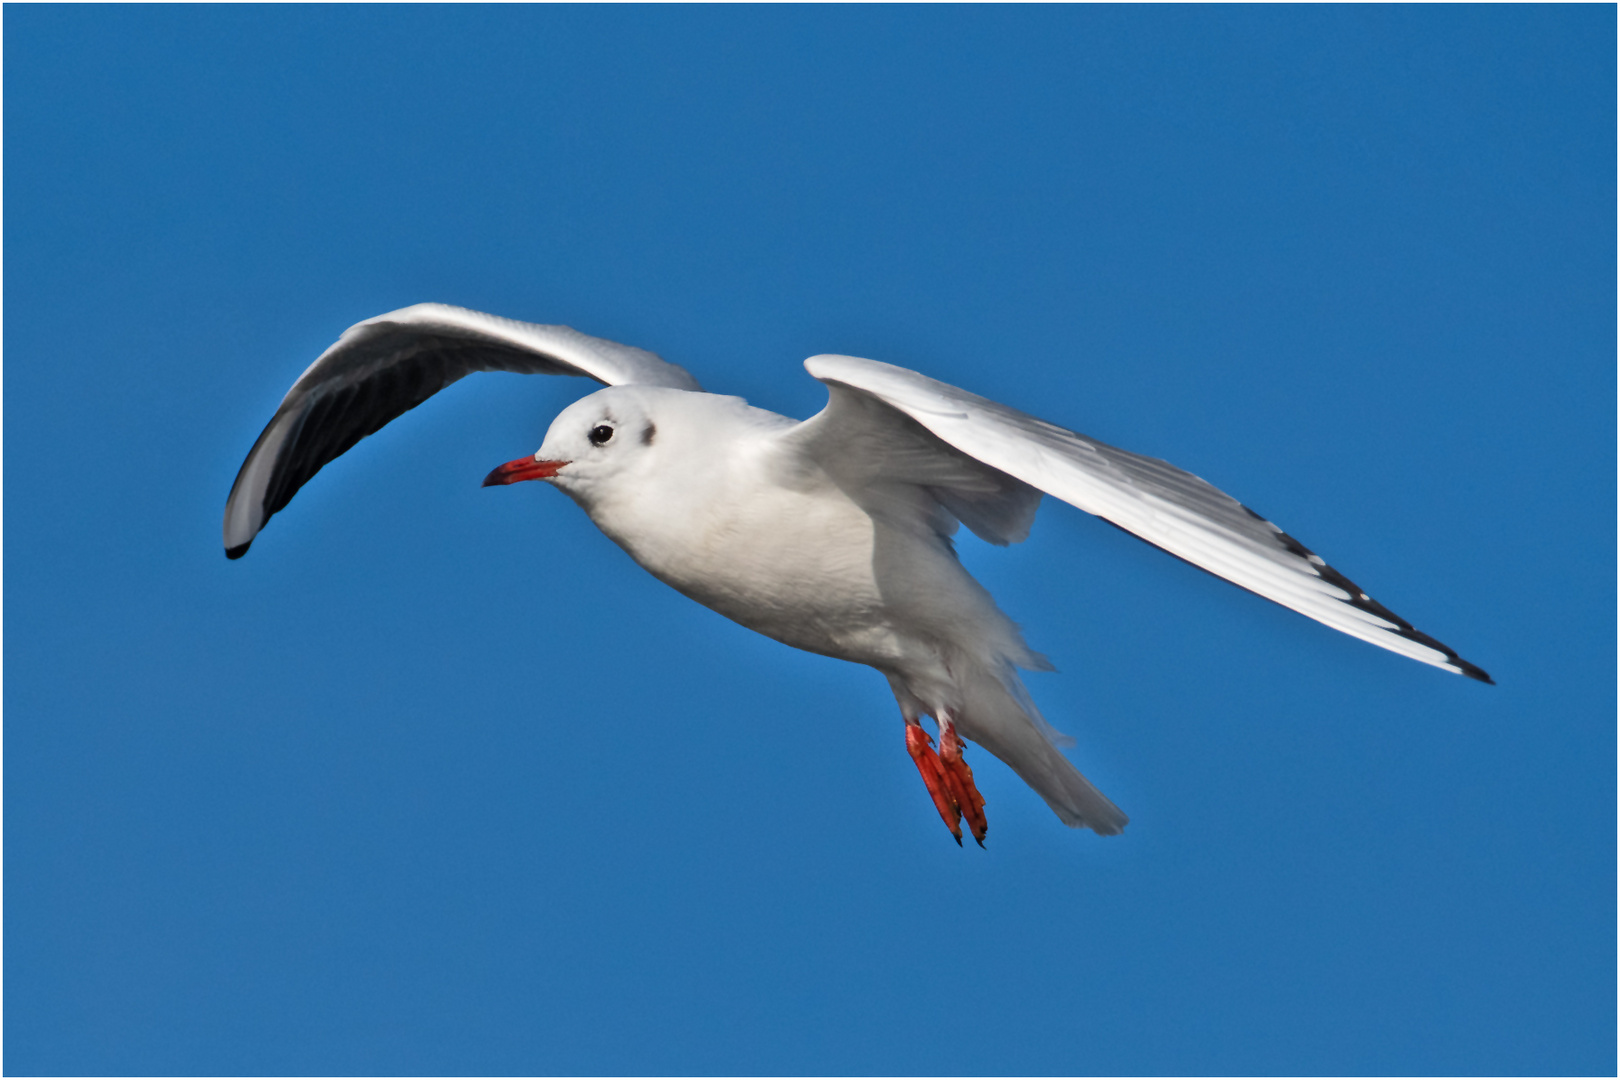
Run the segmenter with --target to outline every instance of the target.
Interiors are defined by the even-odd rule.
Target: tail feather
[[[1118,835],[1130,819],[1092,784],[1053,744],[1050,726],[1026,712],[1019,699],[1028,700],[1027,692],[1014,695],[1005,678],[986,673],[986,677],[965,680],[969,696],[956,723],[962,735],[997,756],[1035,790],[1068,827],[1088,827],[1100,835]],[[1019,691],[1024,689],[1015,672],[1009,675]]]

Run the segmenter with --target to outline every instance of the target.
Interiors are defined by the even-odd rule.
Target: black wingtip
[[[1496,685],[1493,679],[1482,669],[1460,658],[1453,658],[1450,663],[1458,672],[1472,679],[1490,685]]]
[[[252,541],[251,540],[234,547],[227,547],[225,550],[226,557],[231,560],[235,560],[240,558],[247,553]]]

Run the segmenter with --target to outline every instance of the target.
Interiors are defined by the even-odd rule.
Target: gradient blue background
[[[1615,1067],[1615,12],[1591,8],[6,8],[5,13],[5,1070],[11,1073],[1296,1073],[1612,1073]],[[1074,758],[1135,820],[1120,839],[1067,831],[1003,766],[973,755],[992,821],[988,852],[951,844],[904,753],[896,708],[877,674],[762,640],[653,582],[553,490],[478,488],[489,467],[534,450],[554,412],[592,387],[569,379],[476,376],[359,446],[310,485],[237,564],[220,554],[220,510],[238,465],[290,381],[351,322],[429,298],[579,329],[657,350],[720,390],[801,417],[826,400],[798,362],[826,350],[899,362],[1204,475],[1285,526],[1386,603],[1497,676],[1491,689],[1365,646],[1217,581],[1052,501],[1027,545],[1003,551],[965,540],[962,555],[1063,673],[1030,678],[1047,715],[1080,738]]]

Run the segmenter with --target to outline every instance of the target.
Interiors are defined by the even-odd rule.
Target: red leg
[[[963,756],[965,746],[950,721],[941,724],[940,750],[938,755],[947,787],[961,813],[965,818],[976,841],[983,848],[988,823],[984,813],[984,800],[976,788],[971,770]]]
[[[958,801],[951,792],[944,767],[939,756],[934,752],[932,739],[917,723],[908,721],[905,726],[907,749],[917,766],[937,810],[959,845],[962,841],[959,824],[961,816]]]

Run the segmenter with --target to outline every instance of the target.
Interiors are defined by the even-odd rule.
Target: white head
[[[634,386],[606,387],[566,408],[552,423],[539,450],[532,455],[499,466],[484,479],[484,487],[528,480],[545,480],[588,506],[591,492],[623,476],[647,470],[659,433],[653,414],[657,411],[658,397],[685,392]]]
[[[689,526],[729,498],[727,492],[759,464],[757,436],[775,434],[794,425],[787,418],[748,406],[741,398],[660,387],[627,385],[605,388],[571,405],[554,420],[538,452],[498,467],[485,478],[486,486],[542,479],[571,497],[603,531],[639,559],[636,549],[650,534]]]

